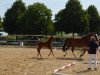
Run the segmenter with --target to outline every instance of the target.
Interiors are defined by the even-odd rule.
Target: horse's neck
[[[85,35],[87,36],[83,36],[82,39],[86,39],[84,40],[89,41],[91,37],[92,36]]]
[[[52,38],[49,38],[47,42],[50,43],[52,42]]]

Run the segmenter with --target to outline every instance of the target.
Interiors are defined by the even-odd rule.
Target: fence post
[[[20,41],[20,46],[24,46],[24,45],[23,41]]]

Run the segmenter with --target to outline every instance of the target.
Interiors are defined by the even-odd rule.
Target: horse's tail
[[[65,48],[67,43],[67,37],[65,41],[65,42],[62,48],[63,52],[65,52]]]

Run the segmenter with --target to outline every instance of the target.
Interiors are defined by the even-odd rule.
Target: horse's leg
[[[75,58],[77,58],[74,53],[74,46],[72,46],[72,52]]]
[[[37,53],[37,58],[40,54],[41,59],[42,57],[40,52],[41,48],[38,47],[37,49],[38,55]]]
[[[53,55],[52,47],[47,48],[51,51],[50,52],[48,56],[51,55],[51,52],[52,54],[55,59],[54,53]]]
[[[38,57],[40,53],[39,48],[37,48],[37,53],[38,51],[37,57]]]
[[[48,55],[48,56],[51,55],[51,49],[50,52]]]
[[[62,48],[63,52],[67,51],[66,50],[65,48],[67,43],[67,39],[66,39],[64,44]]]
[[[64,55],[64,58],[67,54],[67,50],[71,47],[68,46],[66,49],[66,51]]]
[[[87,49],[84,47],[83,46],[83,51],[79,57],[79,59],[82,59],[82,57],[86,52]]]

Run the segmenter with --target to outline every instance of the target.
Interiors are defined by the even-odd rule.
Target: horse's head
[[[54,39],[53,35],[51,35],[50,39]]]
[[[97,34],[94,34],[95,40],[98,41],[99,40]]]
[[[96,33],[92,32],[87,35],[88,39],[91,39],[92,35],[94,37],[96,41],[98,41],[98,37]]]

